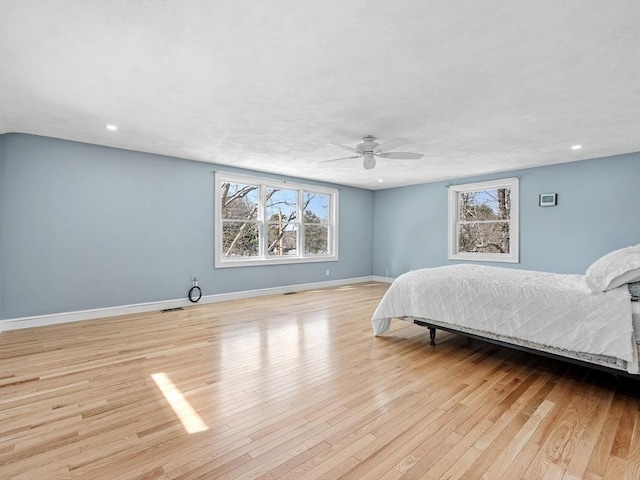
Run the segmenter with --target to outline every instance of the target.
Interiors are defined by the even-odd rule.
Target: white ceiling
[[[30,133],[374,189],[391,187],[640,151],[640,1],[607,0],[295,1],[125,1],[28,1],[0,0],[0,132]],[[360,159],[321,164],[322,160],[349,155],[328,142],[354,146],[369,133],[381,142],[403,136],[412,142],[399,150],[425,153],[423,160],[379,160],[375,170],[364,171]],[[117,133],[104,129],[109,122],[119,126]],[[581,151],[570,150],[573,144],[583,144]]]

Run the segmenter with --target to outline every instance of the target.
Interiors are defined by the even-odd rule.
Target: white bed
[[[455,265],[411,271],[397,278],[386,293],[372,317],[372,324],[376,337],[389,330],[391,318],[413,321],[430,328],[433,334],[436,328],[460,332],[532,349],[635,374],[639,373],[638,361],[640,336],[639,325],[634,328],[634,308],[636,320],[640,319],[640,304],[632,301],[627,283],[640,281],[640,245],[614,252],[594,263],[585,275],[571,275],[475,265]]]

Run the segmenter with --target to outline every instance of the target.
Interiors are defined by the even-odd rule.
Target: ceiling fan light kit
[[[368,170],[372,169],[376,166],[376,162],[375,158],[373,154],[365,154],[363,164],[364,168]]]
[[[350,159],[363,158],[363,167],[367,170],[373,169],[376,165],[376,161],[375,157],[393,159],[419,159],[423,157],[423,154],[410,152],[390,152],[390,151],[405,145],[410,141],[401,137],[385,142],[381,144],[377,143],[375,137],[368,135],[362,138],[362,142],[354,148],[343,145],[331,143],[331,145],[357,154],[355,155],[322,161],[322,163]]]

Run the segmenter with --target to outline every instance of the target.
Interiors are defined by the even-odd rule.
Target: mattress
[[[481,336],[498,335],[510,343],[528,342],[540,349],[548,348],[560,352],[568,352],[583,357],[607,357],[630,373],[638,373],[638,351],[633,326],[632,308],[628,288],[624,286],[602,293],[592,293],[587,286],[585,276],[560,274],[475,265],[452,265],[409,272],[397,278],[385,294],[372,318],[373,334],[381,336],[389,327],[391,319],[404,317],[443,322],[457,329],[471,329]]]

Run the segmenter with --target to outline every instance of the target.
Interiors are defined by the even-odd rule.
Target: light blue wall
[[[372,275],[373,244],[371,237],[373,202],[373,191],[340,186],[340,260],[336,262],[218,269],[213,269],[214,170],[240,171],[210,164],[23,134],[7,134],[2,137],[2,176],[0,180],[0,214],[2,235],[0,242],[1,289],[3,296],[0,318],[11,318],[183,298],[191,286],[190,277],[197,275],[205,295]],[[291,179],[306,184],[328,185],[310,181]],[[327,267],[332,275],[325,277]]]
[[[21,134],[0,135],[0,319],[184,298],[193,275],[198,276],[205,295],[373,275],[395,277],[411,269],[446,265],[447,219],[447,183],[463,183],[515,176],[520,176],[520,263],[495,265],[568,273],[583,273],[591,262],[609,250],[640,242],[640,153],[556,165],[485,176],[373,192],[349,187],[340,187],[340,261],[314,264],[213,269],[214,172],[217,168],[245,173],[251,173],[199,162]],[[539,193],[558,192],[558,207],[538,208]],[[309,185],[317,182],[292,179]]]
[[[640,243],[640,153],[629,154],[489,175],[380,191],[374,196],[374,275],[394,277],[412,269],[440,266],[455,263],[447,259],[447,184],[458,184],[519,176],[520,183],[520,264],[495,263],[491,265],[563,273],[584,273],[591,263],[605,253],[629,245]],[[558,193],[558,205],[554,207],[538,207],[538,194]]]

